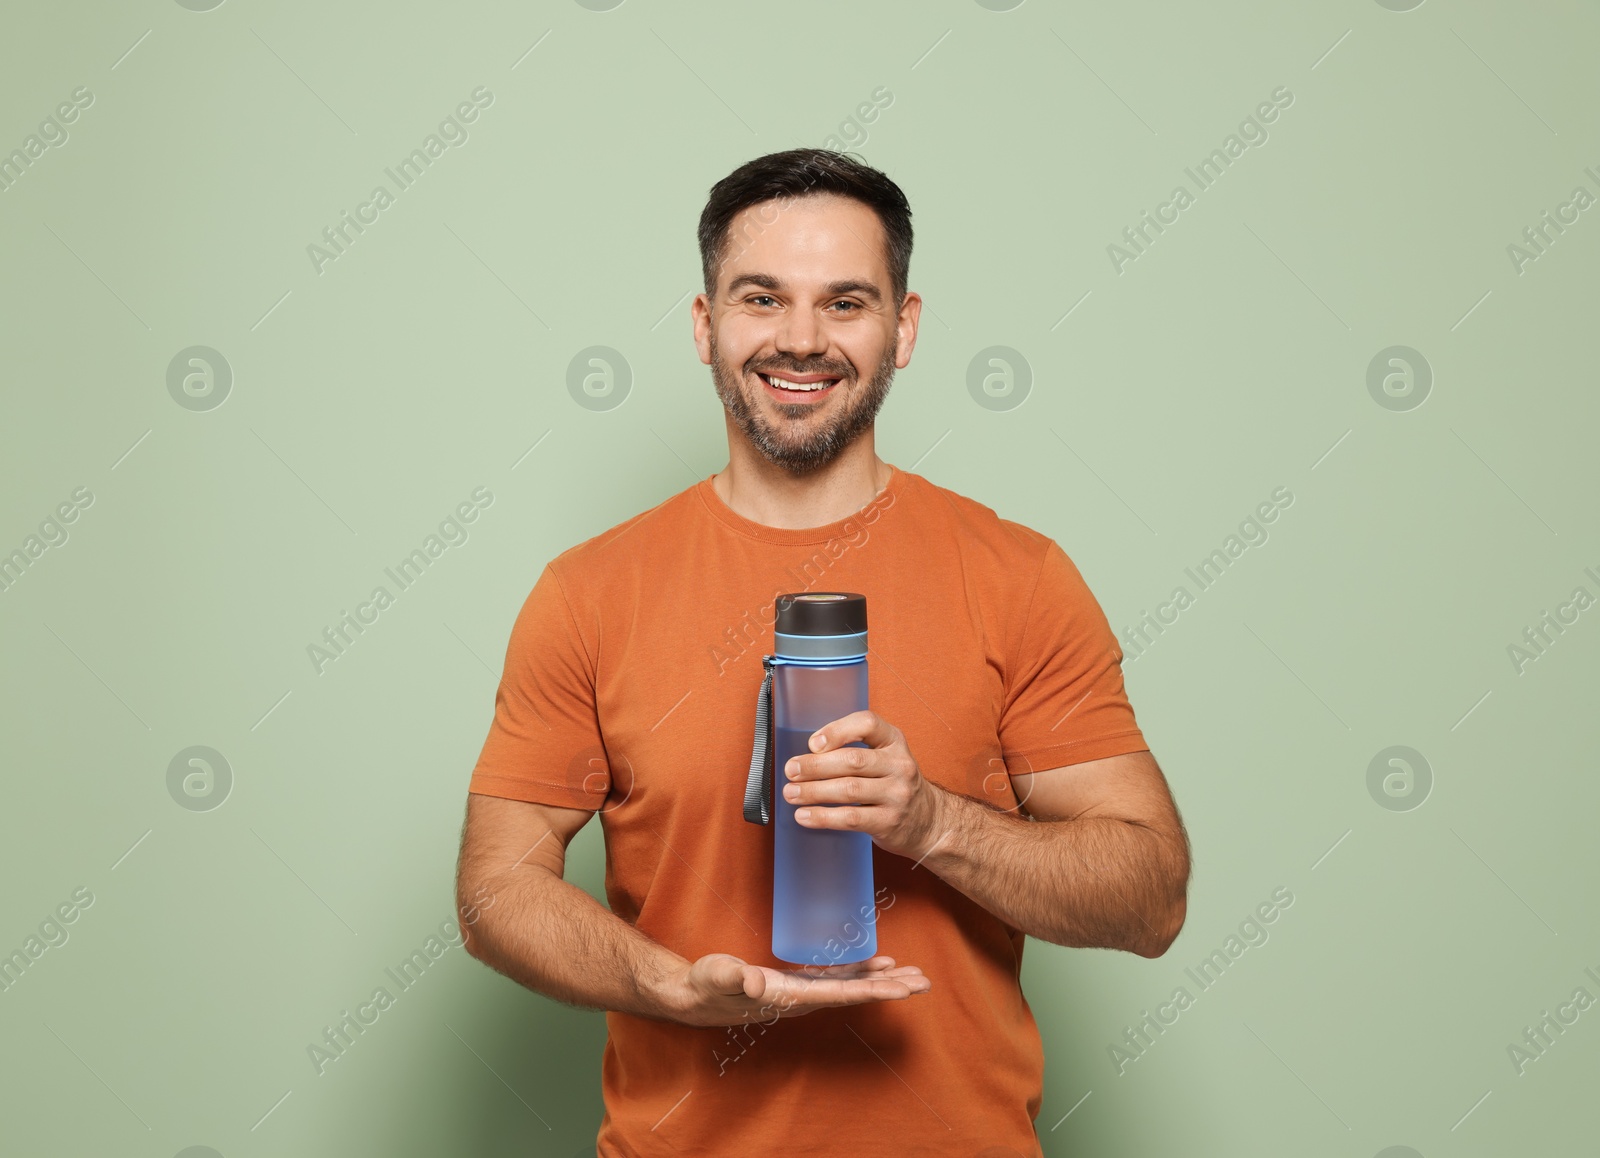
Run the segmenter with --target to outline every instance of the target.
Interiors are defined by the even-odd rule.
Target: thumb
[[[740,959],[730,954],[716,954],[707,962],[709,976],[713,989],[719,994],[732,995],[744,992],[748,986],[746,975],[750,967]],[[762,984],[758,970],[757,985]]]
[[[759,999],[766,993],[769,984],[767,972],[759,967],[746,964],[742,966],[744,982],[742,991],[749,999]]]

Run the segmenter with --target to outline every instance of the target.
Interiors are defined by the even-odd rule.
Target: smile
[[[790,376],[763,373],[758,375],[779,398],[786,401],[801,400],[809,400],[825,393],[840,381],[839,378],[817,375],[796,375]]]

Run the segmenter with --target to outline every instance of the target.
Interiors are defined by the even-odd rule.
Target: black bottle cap
[[[804,592],[780,595],[776,602],[777,611],[774,626],[776,633],[785,635],[822,636],[858,634],[867,630],[866,598],[862,594],[846,592]]]

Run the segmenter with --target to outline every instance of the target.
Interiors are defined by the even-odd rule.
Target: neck
[[[742,517],[760,525],[776,529],[807,529],[841,521],[870,504],[888,484],[893,468],[876,455],[872,428],[865,431],[829,464],[809,474],[798,476],[769,461],[753,448],[729,421],[730,462],[710,480],[720,500]]]

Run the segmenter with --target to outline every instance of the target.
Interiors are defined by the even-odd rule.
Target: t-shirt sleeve
[[[521,608],[512,629],[490,729],[469,781],[470,792],[562,807],[595,810],[601,808],[611,784],[595,705],[594,667],[574,613],[553,565],[547,565]]]
[[[1148,749],[1125,691],[1121,665],[1121,651],[1103,611],[1074,564],[1058,544],[1050,540],[1030,599],[1016,652],[1008,664],[1009,679],[998,732],[1008,774],[1035,772]]]

